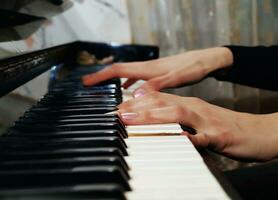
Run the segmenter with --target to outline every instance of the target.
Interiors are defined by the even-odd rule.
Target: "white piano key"
[[[175,146],[178,145],[184,145],[189,146],[193,148],[193,146],[191,142],[189,141],[187,137],[183,136],[157,136],[157,138],[152,137],[148,138],[148,136],[145,138],[141,137],[137,137],[131,138],[130,136],[130,138],[126,140],[127,145],[133,145],[138,144],[140,145],[149,144],[147,145],[152,144],[159,145],[163,144],[164,145],[166,144]]]
[[[130,192],[132,193],[127,193],[127,199],[132,200],[170,200],[168,199],[175,200],[223,200],[228,199],[228,197],[220,194],[210,193],[200,190],[196,193],[195,194],[191,193],[190,192],[189,194],[187,190],[182,190],[183,192],[179,191],[182,189],[177,188],[177,190],[165,191],[160,189],[156,190],[149,189],[144,192],[140,191]]]
[[[130,184],[133,189],[132,192],[127,193],[127,198],[130,199],[220,199],[229,199],[219,184],[211,174],[198,152],[191,143],[186,136],[147,136],[145,137],[131,137],[125,141],[127,141],[129,155],[126,159],[131,169],[130,172],[131,177]]]
[[[183,150],[174,150],[166,151],[162,149],[160,152],[158,148],[158,150],[149,152],[147,151],[129,151],[130,155],[130,157],[138,159],[143,158],[162,158],[167,159],[174,158],[180,158],[191,159],[197,157],[199,157],[199,155],[197,152],[191,151],[186,151],[182,149]]]
[[[173,136],[145,136],[139,137],[141,136],[137,137],[129,137],[127,141],[129,142],[134,141],[134,142],[137,141],[145,141],[145,142],[149,141],[153,142],[168,141],[181,141],[188,144],[192,145],[192,144],[189,139],[185,136],[181,135],[175,135]],[[171,143],[174,144],[176,143]]]
[[[173,135],[177,135],[183,132],[179,124],[174,123],[170,123],[168,124],[160,124],[142,125],[130,125],[126,127],[126,131],[127,130],[129,135],[161,135],[166,134]]]

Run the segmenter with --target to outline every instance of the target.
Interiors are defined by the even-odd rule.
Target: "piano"
[[[77,41],[73,42],[2,58],[0,62],[0,96],[5,96],[16,88],[22,85],[43,73],[50,70],[51,74],[49,82],[48,92],[36,103],[14,122],[0,137],[0,199],[83,199],[114,200],[175,199],[179,200],[188,199],[208,199],[219,200],[240,198],[210,160],[208,151],[197,150],[185,136],[181,135],[182,129],[178,124],[170,124],[139,126],[125,126],[117,115],[108,113],[116,110],[116,106],[130,97],[121,88],[121,79],[113,79],[91,87],[84,87],[79,78],[86,74],[95,72],[114,62],[142,61],[157,58],[159,54],[158,48],[154,46],[140,45],[120,45]],[[49,1],[58,6],[60,1]],[[2,12],[7,16],[6,10]],[[17,15],[14,11],[8,11]]]

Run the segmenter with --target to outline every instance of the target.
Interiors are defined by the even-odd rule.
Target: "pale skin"
[[[115,64],[99,72],[83,77],[83,84],[89,86],[114,77],[123,77],[129,79],[123,84],[123,88],[127,88],[138,80],[147,80],[144,84],[134,91],[134,99],[125,102],[118,106],[118,112],[125,124],[131,124],[179,123],[183,125],[193,127],[198,134],[192,135],[185,133],[196,147],[208,147],[220,153],[233,158],[248,160],[265,161],[273,159],[278,157],[278,113],[263,115],[259,115],[237,112],[210,104],[198,98],[188,97],[184,97],[158,92],[160,89],[180,86],[197,82],[205,78],[209,73],[222,68],[230,67],[233,63],[233,56],[230,50],[224,47],[216,47],[207,49],[192,51],[173,56],[145,62],[121,63]]]

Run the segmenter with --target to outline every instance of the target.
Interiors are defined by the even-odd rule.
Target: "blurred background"
[[[0,43],[0,58],[5,56],[65,43],[77,40],[81,40],[101,42],[151,44],[160,46],[160,56],[167,56],[190,50],[231,44],[249,46],[278,44],[278,0],[152,0],[71,0],[73,4],[65,8],[63,12],[50,18],[37,30],[32,35],[17,41]],[[240,111],[256,113],[268,113],[278,111],[278,93],[217,81],[210,77],[197,85],[176,89],[166,90],[169,92],[185,96],[196,96],[218,105]],[[0,100],[0,115],[1,123],[4,124],[14,119],[46,92],[49,73],[45,73],[31,82],[24,85]],[[26,0],[26,6],[17,9],[23,13],[27,11],[32,13],[32,5],[38,1]]]
[[[135,1],[128,1],[128,8],[130,15],[130,22],[133,42],[138,43],[149,43],[159,45],[161,50],[161,56],[166,56],[194,49],[231,44],[252,46],[257,45],[266,45],[277,44],[278,40],[278,28],[276,25],[278,21],[278,1],[272,0],[177,0],[173,1],[161,0],[145,0]],[[172,92],[182,95],[197,96],[219,105],[241,111],[256,113],[264,113],[273,112],[278,110],[277,97],[277,93],[218,81],[212,79],[208,79],[194,86],[173,90]]]

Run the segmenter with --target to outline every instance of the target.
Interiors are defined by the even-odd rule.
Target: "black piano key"
[[[113,117],[117,118],[121,121],[120,117],[116,114],[111,113],[111,114],[106,113],[105,115],[103,114],[93,114],[71,115],[60,115],[52,116],[50,119],[49,116],[42,114],[35,113],[27,111],[24,115],[24,116],[19,119],[22,119],[29,118],[41,120],[50,120],[48,119],[59,120],[76,119],[90,119],[99,118],[103,119]]]
[[[38,109],[52,110],[69,109],[88,109],[93,108],[106,107],[110,108],[108,107],[114,107],[114,108],[119,104],[103,104],[99,103],[101,104],[92,104],[90,105],[88,104],[72,105],[68,105],[66,104],[62,106],[60,105],[53,105],[47,106],[47,109],[45,105],[39,105],[33,106],[32,110],[34,109]]]
[[[2,151],[15,150],[26,150],[33,151],[39,149],[50,149],[73,148],[86,148],[95,147],[93,148],[100,147],[114,147],[119,149],[125,154],[123,155],[127,155],[126,144],[121,140],[117,137],[104,137],[76,138],[68,138],[48,140],[30,140],[21,138],[1,137],[0,140],[0,150]]]
[[[75,84],[69,85],[67,86],[69,87],[64,87],[60,85],[56,85],[53,87],[52,87],[50,91],[52,90],[53,91],[61,90],[64,91],[107,91],[111,90],[113,91],[115,90],[116,91],[120,89],[115,86],[116,87],[106,87],[104,86],[100,87],[96,86],[84,87],[83,85],[76,83]]]
[[[19,118],[19,120],[15,122],[15,125],[23,124],[21,125],[27,124],[25,125],[32,124],[42,123],[53,124],[59,124],[78,123],[92,123],[96,122],[100,123],[111,122],[117,122],[121,124],[123,124],[122,123],[119,118],[120,117],[113,116],[107,115],[109,116],[104,115],[101,117],[94,116],[94,117],[89,118],[86,116],[79,116],[75,118],[68,118],[66,115],[64,119],[51,118],[47,118],[43,119],[26,115],[23,117]]]
[[[94,86],[94,87],[99,86],[103,86],[111,84],[113,84],[117,85],[117,88],[120,88],[121,84],[120,79],[116,78],[108,80],[107,80],[99,83],[95,85]],[[81,80],[81,76],[82,76],[84,75],[77,76],[75,75],[77,74],[73,73],[65,79],[64,82],[76,82],[74,83],[79,82],[80,84]],[[91,87],[90,85],[89,87]]]
[[[84,87],[80,81],[81,76],[89,72],[91,69],[82,68],[70,73],[64,80],[53,85],[48,94],[25,114],[0,140],[0,180],[10,179],[4,184],[0,183],[0,196],[5,192],[5,196],[15,197],[18,194],[21,198],[23,194],[28,196],[28,190],[31,197],[46,197],[59,194],[66,194],[79,195],[88,194],[86,187],[80,190],[72,190],[72,187],[86,184],[90,184],[91,188],[105,184],[115,185],[126,190],[130,190],[127,180],[129,177],[127,172],[128,168],[123,156],[127,154],[126,145],[122,137],[127,137],[124,125],[118,116],[114,115],[102,115],[105,113],[117,110],[116,105],[122,102],[122,96],[119,79],[115,79],[100,83],[96,86]],[[116,193],[114,189],[109,191],[102,188],[97,190],[91,189],[89,199],[124,199],[123,190],[117,190],[117,195],[107,195]],[[55,193],[53,188],[57,188]],[[81,196],[76,196],[79,200]],[[81,197],[89,197],[85,195]],[[100,196],[93,196],[96,194]]]
[[[30,124],[32,125],[24,124],[17,124],[9,130],[14,131],[12,130],[23,132],[49,132],[66,131],[70,131],[89,130],[100,130],[115,129],[119,131],[125,139],[128,136],[126,131],[122,125],[120,123],[116,122],[105,122],[107,123],[93,122],[89,123],[83,122],[85,123],[71,123],[51,126],[51,124],[47,125],[48,124]]]
[[[121,94],[95,94],[81,93],[75,94],[77,93],[70,93],[64,94],[57,93],[59,94],[48,94],[44,96],[43,100],[50,101],[54,101],[59,100],[57,101],[73,100],[77,100],[88,99],[93,98],[91,99],[106,98],[115,98],[119,103],[122,102],[122,98]]]
[[[80,93],[76,94],[75,93],[59,94],[51,94],[47,93],[42,99],[43,100],[48,101],[59,100],[57,101],[74,100],[78,100],[94,98],[94,99],[107,98],[114,98],[118,99],[119,97],[119,95],[117,94],[84,94]]]
[[[66,77],[63,81],[57,82],[55,82],[57,83],[52,85],[52,88],[58,88],[56,87],[65,88],[71,88],[76,89],[74,88],[83,89],[87,88],[98,89],[104,89],[113,88],[117,88],[121,85],[120,84],[119,80],[115,81],[109,81],[109,80],[104,83],[105,82],[96,85],[88,86],[84,86],[81,81],[81,79],[80,79],[77,81],[73,81],[67,78]]]
[[[85,95],[87,94],[82,95],[78,94],[58,95],[56,95],[46,94],[42,99],[42,100],[47,101],[62,101],[71,100],[73,101],[86,99],[85,100],[93,99],[112,98],[117,100],[117,103],[120,98],[119,95],[115,94],[91,94]]]
[[[100,130],[102,131],[95,130],[91,130],[71,131],[67,131],[47,132],[25,132],[13,131],[3,135],[3,137],[15,136],[16,137],[24,137],[34,139],[38,139],[45,138],[49,139],[60,138],[69,138],[96,137],[110,137],[112,136],[117,137],[122,140],[123,138],[122,133],[118,130],[108,129],[106,130]]]
[[[91,120],[97,122],[95,121],[102,122],[112,121],[114,122],[116,121],[119,125],[121,127],[125,127],[125,125],[117,114],[104,114],[106,115],[100,114],[95,114],[75,115],[66,115],[54,116],[50,118],[48,117],[50,116],[40,115],[30,112],[26,113],[25,113],[24,117],[21,117],[15,124],[19,123],[17,122],[27,123],[25,124],[34,123],[49,123],[56,122],[61,124],[65,124],[69,122],[74,122],[78,123],[84,121],[82,122],[87,122]]]
[[[117,117],[109,116],[111,117],[99,118],[82,118],[82,116],[78,117],[80,118],[72,119],[64,119],[60,120],[50,119],[24,119],[24,118],[16,122],[15,121],[14,129],[28,130],[41,129],[36,132],[45,132],[45,130],[54,130],[52,129],[59,130],[63,130],[67,129],[68,131],[68,127],[71,127],[70,131],[75,130],[73,129],[83,130],[81,129],[90,130],[98,130],[109,129],[104,127],[112,127],[112,128],[120,131],[123,135],[124,138],[126,135],[125,127],[121,120]],[[40,130],[44,128],[44,131]]]
[[[120,157],[124,156],[123,152],[120,149],[112,147],[105,148],[101,147],[97,148],[74,148],[52,149],[39,149],[35,151],[15,151],[17,150],[1,151],[0,154],[0,161],[7,161],[26,160],[30,160],[37,159],[35,160],[54,159],[70,158],[79,157],[92,157],[113,156]]]
[[[25,199],[32,200],[50,200],[57,199],[61,200],[62,199],[66,200],[70,199],[89,200],[95,199],[105,200],[103,199],[110,200],[126,200],[124,194],[124,190],[122,186],[117,184],[85,184],[81,185],[76,185],[48,187],[38,187],[36,186],[31,188],[27,188],[22,187],[22,189],[16,189],[18,188],[12,189],[0,189],[0,198],[4,200],[21,200]]]
[[[83,114],[59,114],[51,116],[51,119],[47,113],[38,113],[30,111],[26,111],[23,116],[19,118],[19,120],[28,119],[28,118],[32,119],[43,120],[55,120],[74,119],[83,119],[87,118],[88,119],[101,118],[105,119],[106,118],[116,118],[120,119],[120,117],[115,113],[114,112],[110,113],[104,113],[106,114],[101,113]]]
[[[129,178],[129,176],[127,172],[129,168],[123,157],[109,156],[105,156],[100,157],[77,157],[71,158],[53,159],[35,160],[37,159],[30,160],[2,161],[0,164],[0,171],[3,170],[7,171],[22,170],[28,170],[49,169],[72,169],[75,167],[84,167],[105,166],[109,166],[113,165],[118,167],[122,169],[126,176]]]
[[[5,180],[4,182],[0,181],[0,189],[8,189],[24,187],[53,186],[57,185],[57,186],[77,184],[107,184],[112,183],[121,185],[125,190],[130,191],[131,189],[128,183],[128,178],[125,174],[119,167],[111,165],[111,166],[84,167],[76,167],[72,169],[54,169],[46,170],[42,169],[34,170],[26,170],[10,171],[0,170],[0,180]]]
[[[112,131],[114,132],[109,131],[105,132],[94,132],[92,135],[92,131],[86,131],[84,132],[89,132],[90,134],[85,133],[84,135],[77,133],[80,131],[75,131],[74,130],[75,134],[74,136],[72,132],[63,131],[65,132],[56,132],[47,133],[49,132],[43,133],[28,133],[13,132],[9,134],[5,134],[2,138],[8,138],[27,139],[34,142],[34,143],[37,142],[49,140],[51,142],[52,140],[75,139],[79,139],[84,138],[89,139],[93,139],[98,137],[103,138],[107,137],[108,138],[115,137],[119,139],[122,144],[126,144],[121,133],[117,131]]]
[[[67,76],[62,82],[81,82],[81,78],[82,76],[92,72],[83,72],[80,74],[76,74],[76,72],[73,72]],[[121,84],[120,79],[116,78],[112,78],[114,79],[110,79],[99,83],[93,86],[102,86],[111,84],[115,84],[119,87]]]
[[[84,88],[83,84],[80,82],[67,81],[63,81],[58,83],[57,83],[53,86],[54,88],[58,87],[65,88],[73,88],[77,87],[80,88]],[[95,89],[101,90],[106,89],[116,89],[118,88],[118,84],[112,83],[108,84],[96,85],[90,87],[90,88]],[[87,88],[89,88],[88,86]]]
[[[75,108],[69,109],[62,109],[56,110],[58,109],[42,108],[33,108],[29,110],[32,112],[37,112],[35,113],[45,114],[50,116],[57,115],[74,115],[91,114],[102,114],[114,111],[118,109],[114,107],[97,107],[95,108],[79,108],[73,109]]]
[[[83,109],[100,108],[105,107],[110,108],[108,107],[114,108],[118,105],[116,104],[100,104],[88,105],[84,105],[80,104],[82,105],[62,105],[64,106],[56,105],[52,105],[47,107],[47,110],[51,110],[68,109]],[[46,108],[45,105],[35,105],[37,106],[33,106],[32,110],[35,109],[44,109]]]
[[[116,94],[120,92],[120,91],[116,89],[112,89],[96,90],[79,91],[72,91],[69,89],[70,90],[60,89],[50,89],[49,92],[49,94],[53,94],[54,95],[58,93],[63,93],[65,95],[71,94],[78,95],[84,94],[88,95],[91,94],[89,95],[98,94]]]
[[[115,98],[84,98],[80,99],[68,99],[64,100],[60,99],[54,100],[56,101],[43,99],[37,103],[39,104],[37,105],[45,105],[49,106],[53,105],[57,106],[72,105],[93,105],[91,106],[98,104],[111,104],[113,105],[118,103],[117,99]]]

